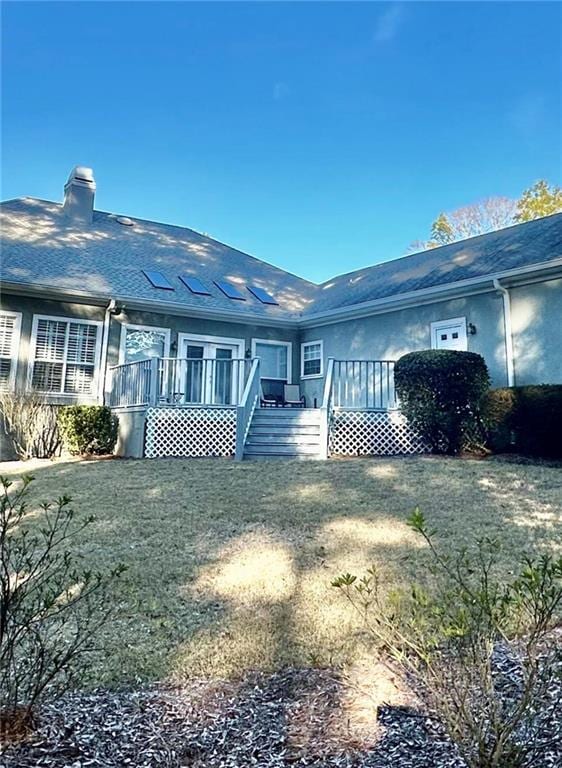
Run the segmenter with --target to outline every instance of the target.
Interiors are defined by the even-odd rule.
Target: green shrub
[[[484,397],[482,403],[482,418],[487,430],[487,442],[494,451],[515,450],[528,455],[562,458],[562,385],[531,385],[518,387],[492,389]]]
[[[95,518],[82,516],[71,508],[69,497],[62,496],[57,501],[41,503],[38,510],[42,522],[36,527],[29,527],[29,486],[33,478],[25,475],[21,483],[14,484],[6,478],[0,477],[0,741],[18,723],[29,724],[33,706],[46,694],[53,696],[67,690],[83,678],[88,668],[86,656],[99,651],[96,634],[114,614],[114,603],[109,599],[114,581],[125,569],[121,564],[109,571],[95,572],[85,567],[70,551],[70,544],[83,536],[84,532],[93,522]]]
[[[107,454],[113,452],[117,438],[117,432],[118,420],[107,406],[80,405],[61,407],[58,417],[59,428],[62,436],[64,446],[70,453],[82,455],[87,454]]]
[[[513,575],[506,581],[500,570],[501,541],[485,538],[456,552],[439,544],[420,510],[416,508],[408,523],[425,541],[430,555],[429,564],[418,572],[419,581],[410,585],[409,589],[386,594],[381,574],[374,565],[360,578],[347,572],[333,580],[332,585],[340,590],[362,617],[363,636],[371,639],[376,661],[389,665],[420,693],[430,713],[436,714],[457,746],[469,768],[537,768],[551,749],[552,737],[548,730],[548,702],[559,677],[559,667],[562,656],[556,632],[551,630],[559,623],[562,604],[562,559],[544,555],[534,558],[523,556]]]
[[[480,419],[479,404],[489,385],[489,376],[486,364],[482,356],[476,353],[446,350],[427,350],[406,354],[397,361],[394,374],[396,390],[401,402],[401,407],[409,423],[421,436],[434,452],[455,454],[480,431]]]

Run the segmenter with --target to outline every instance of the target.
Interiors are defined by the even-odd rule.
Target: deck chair
[[[283,388],[284,382],[279,380],[271,379],[261,379],[261,386],[260,407],[283,407]]]
[[[300,390],[299,385],[285,384],[283,388],[283,406],[306,408],[306,401],[305,396],[300,394]]]

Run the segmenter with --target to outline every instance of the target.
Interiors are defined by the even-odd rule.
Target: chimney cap
[[[75,166],[72,170],[67,181],[67,185],[72,184],[72,183],[87,186],[94,189],[96,185],[92,168],[84,166]]]

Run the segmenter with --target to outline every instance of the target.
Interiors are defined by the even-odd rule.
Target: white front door
[[[240,376],[244,365],[236,360],[240,357],[240,348],[238,344],[223,343],[183,338],[180,349],[180,358],[176,388],[179,393],[179,400],[183,403],[225,405],[236,404],[240,384]]]
[[[466,318],[455,318],[447,320],[435,322],[431,324],[432,348],[462,351],[467,351],[468,346],[467,341]]]

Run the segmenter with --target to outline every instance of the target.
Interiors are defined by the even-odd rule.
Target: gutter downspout
[[[513,338],[512,333],[511,307],[510,294],[507,288],[501,285],[500,280],[494,277],[493,282],[494,287],[502,296],[503,303],[504,323],[505,344],[506,352],[507,380],[509,388],[515,385],[514,367]]]
[[[109,333],[110,319],[116,308],[116,300],[111,298],[105,310],[104,316],[100,366],[100,378],[98,390],[98,398],[101,404],[105,404],[105,394],[107,371],[107,360]]]

